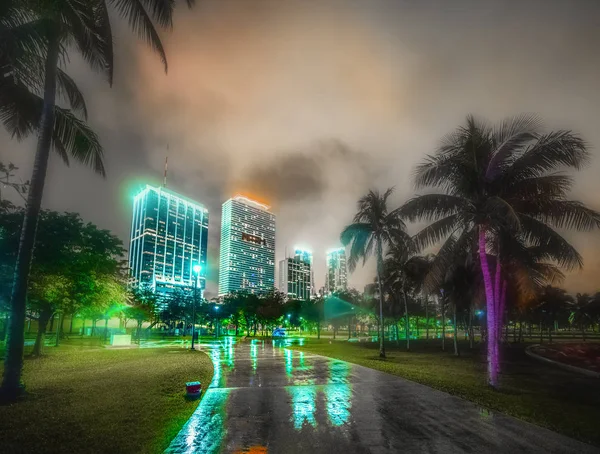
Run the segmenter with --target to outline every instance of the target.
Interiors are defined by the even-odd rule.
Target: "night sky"
[[[165,76],[159,58],[122,26],[115,26],[116,70],[112,89],[73,55],[67,69],[85,93],[92,127],[98,132],[105,150],[108,177],[105,181],[78,165],[68,168],[53,154],[43,204],[45,208],[80,212],[85,219],[112,230],[128,244],[131,215],[131,197],[143,183],[161,183],[165,155],[169,156],[169,187],[208,206],[210,217],[208,290],[216,293],[221,203],[239,191],[271,204],[277,216],[277,260],[283,259],[285,249],[299,244],[314,250],[316,287],[324,285],[325,249],[339,246],[339,233],[355,212],[356,200],[369,188],[397,187],[393,202],[397,206],[410,196],[412,169],[427,153],[433,152],[441,137],[459,125],[470,112],[495,122],[506,116],[526,112],[540,113],[548,128],[574,129],[588,141],[593,157],[591,165],[580,174],[572,196],[600,210],[600,2],[596,0],[472,0],[466,1],[326,0],[198,0],[195,10],[178,9],[173,34],[163,34],[170,70]],[[569,275],[565,285],[569,291],[598,291],[597,278],[600,267],[600,233],[568,235],[584,256],[586,270]],[[2,129],[0,136],[1,161],[13,161],[28,180],[36,142],[12,142]],[[350,284],[359,289],[372,280],[374,269],[372,263],[350,276]]]

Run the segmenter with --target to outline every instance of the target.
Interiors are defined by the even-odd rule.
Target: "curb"
[[[535,347],[539,347],[541,344],[536,344],[530,346],[525,349],[525,353],[532,358],[552,365],[565,370],[576,373],[588,376],[594,378],[600,378],[600,372],[597,372],[566,364],[550,359],[532,352],[531,350]]]

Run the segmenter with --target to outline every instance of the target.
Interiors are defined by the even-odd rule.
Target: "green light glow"
[[[340,426],[346,423],[350,417],[350,411],[352,403],[352,394],[351,387],[348,383],[348,378],[350,371],[350,364],[343,362],[333,361],[329,363],[329,373],[332,384],[326,386],[324,392],[325,394],[326,406],[329,422],[334,426]]]
[[[316,426],[315,414],[316,406],[316,389],[311,386],[294,386],[286,388],[292,399],[292,421],[296,430],[300,430],[305,423],[309,424],[314,427]]]
[[[230,391],[229,389],[210,389],[204,397],[197,412],[193,415],[185,426],[183,430],[185,438],[185,452],[188,453],[200,452],[205,453],[220,453],[221,449],[227,430],[224,423],[226,414],[226,409]]]
[[[285,359],[286,375],[291,378],[292,377],[293,367],[293,354],[292,350],[286,349],[285,350]]]

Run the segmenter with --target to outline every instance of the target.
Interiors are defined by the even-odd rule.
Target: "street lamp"
[[[192,338],[191,349],[194,350],[195,348],[195,321],[196,309],[197,291],[197,287],[199,274],[201,270],[201,266],[197,264],[193,266],[194,285],[194,289],[192,313]]]
[[[219,306],[215,305],[214,310],[215,308],[216,324],[216,336],[218,340],[219,334],[219,320],[217,314],[218,314]]]

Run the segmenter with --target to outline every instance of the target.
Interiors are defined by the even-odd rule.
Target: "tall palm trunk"
[[[410,345],[409,324],[409,318],[407,302],[406,293],[403,288],[402,292],[404,301],[405,317],[405,326],[406,346],[406,350],[409,351],[410,349]]]
[[[454,355],[456,356],[460,356],[460,354],[458,346],[458,337],[457,316],[457,306],[456,302],[454,302],[453,307],[453,322],[454,328],[453,337]]]
[[[378,237],[377,242],[377,278],[379,290],[379,310],[380,318],[379,322],[380,326],[379,335],[380,350],[379,354],[380,358],[386,358],[384,340],[385,333],[384,329],[383,308],[383,296],[382,279],[381,281],[383,266],[383,256],[381,240]]]
[[[494,291],[492,278],[487,258],[486,246],[485,229],[482,225],[479,229],[479,255],[485,289],[487,310],[486,312],[487,318],[487,351],[488,373],[488,383],[493,387],[498,387],[497,363],[495,343],[497,343],[494,296]]]
[[[473,319],[473,315],[474,307],[472,303],[469,308],[469,319],[468,323],[469,343],[469,348],[473,350],[474,344],[474,338]]]
[[[56,83],[59,48],[58,35],[50,36],[45,66],[44,98],[36,152],[22,227],[17,258],[15,268],[14,280],[11,298],[11,314],[6,349],[3,380],[0,392],[4,398],[11,400],[17,398],[23,390],[21,383],[21,377],[23,362],[25,318],[26,312],[26,299],[29,275],[42,199],[52,139],[55,116]]]
[[[446,327],[445,308],[445,304],[444,297],[442,297],[441,302],[441,308],[442,328],[442,351],[445,351],[445,341],[446,335],[445,337],[446,332],[445,327]]]
[[[426,320],[426,340],[429,340],[429,321],[428,302],[428,298],[426,294],[425,298],[425,302]]]

